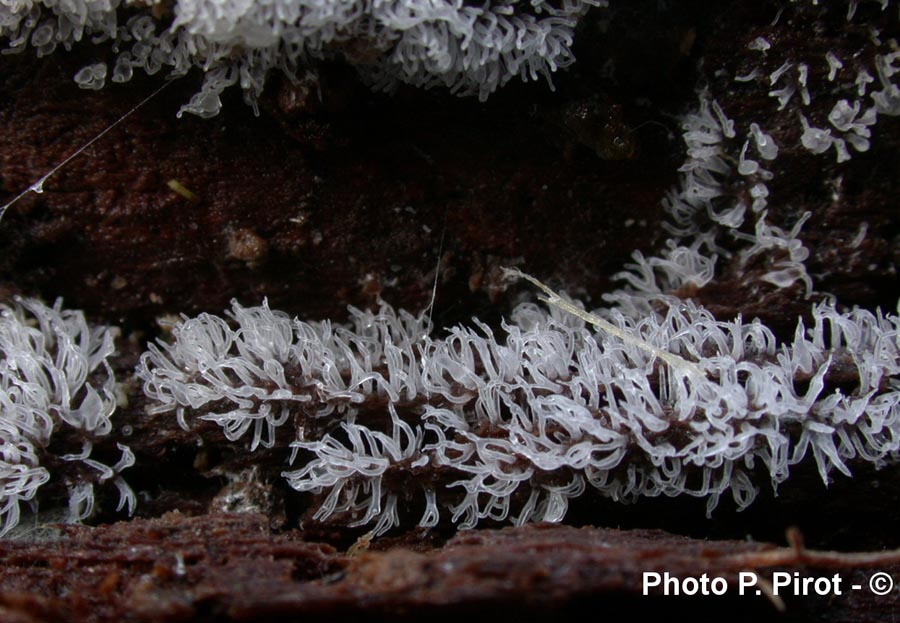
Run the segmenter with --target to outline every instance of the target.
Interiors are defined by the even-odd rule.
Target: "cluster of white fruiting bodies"
[[[91,457],[94,443],[112,431],[111,416],[116,408],[114,376],[106,360],[114,351],[113,342],[115,330],[89,327],[80,312],[62,310],[59,304],[51,308],[33,300],[20,300],[9,306],[0,306],[0,535],[18,524],[21,502],[33,502],[38,489],[53,478],[59,478],[69,491],[69,516],[77,522],[93,513],[95,485],[109,482],[119,487],[120,506],[135,507],[134,495],[119,473],[133,463],[134,458],[128,447],[117,443],[121,458],[111,467]],[[42,463],[52,449],[56,459],[71,465],[65,473],[51,474]]]
[[[376,87],[388,87],[398,80],[420,86],[444,85],[457,92],[478,94],[482,99],[514,77],[533,81],[573,62],[572,47],[575,26],[591,6],[606,5],[606,0],[493,0],[472,4],[457,0],[270,0],[177,0],[170,5],[152,0],[140,11],[139,3],[119,0],[3,0],[0,4],[0,40],[7,39],[13,51],[32,46],[41,56],[86,39],[98,44],[109,41],[118,52],[111,69],[105,61],[87,65],[75,77],[77,84],[88,89],[101,89],[109,77],[115,82],[129,81],[136,69],[152,74],[166,69],[172,77],[183,76],[194,67],[204,71],[203,87],[182,110],[204,116],[215,116],[221,107],[220,93],[226,88],[239,83],[249,103],[255,104],[270,71],[280,70],[293,80],[305,74],[313,60],[338,55],[357,65]]]
[[[900,358],[897,316],[818,303],[790,339],[780,342],[761,322],[717,319],[703,309],[668,294],[686,286],[701,287],[713,279],[720,254],[733,253],[728,261],[769,263],[759,279],[773,288],[814,290],[800,233],[808,214],[795,223],[774,223],[768,218],[774,163],[783,149],[772,128],[734,122],[710,94],[702,93],[698,107],[682,120],[687,152],[680,183],[667,199],[673,237],[658,257],[639,256],[622,276],[627,287],[607,297],[613,307],[597,312],[615,331],[590,330],[580,318],[526,304],[518,307],[498,333],[476,322],[474,328],[456,327],[437,339],[424,319],[383,307],[377,313],[354,311],[349,325],[302,322],[268,308],[233,306],[226,319],[205,313],[173,325],[170,339],[148,347],[137,370],[152,409],[192,431],[205,421],[220,426],[226,438],[250,452],[288,436],[286,483],[315,497],[320,518],[387,531],[413,512],[420,526],[432,526],[443,518],[468,528],[483,520],[561,520],[571,499],[591,488],[612,499],[685,495],[707,497],[710,510],[728,492],[740,508],[752,502],[762,478],[776,485],[801,461],[813,462],[826,482],[835,470],[847,474],[852,460],[881,465],[897,459],[900,446]],[[40,464],[53,436],[66,427],[78,430],[85,446],[61,458],[93,468],[96,478],[71,482],[72,517],[89,514],[93,484],[109,480],[119,485],[124,501],[133,501],[118,473],[131,462],[129,452],[111,469],[89,458],[93,441],[111,429],[113,379],[104,360],[112,351],[110,330],[88,330],[79,314],[24,301],[4,310],[2,318],[2,508],[5,531],[17,522],[19,506],[52,476]],[[869,52],[847,60],[829,52],[821,59],[798,58],[734,76],[736,88],[770,88],[773,107],[796,118],[802,149],[842,163],[869,148],[877,119],[900,113],[896,43],[872,31]],[[42,11],[34,11],[27,35],[35,45],[52,46],[59,29],[42,33]],[[759,38],[748,43],[763,67],[773,59],[772,43]],[[826,118],[816,119],[809,104],[822,96],[835,99]],[[174,25],[193,19],[179,1]],[[214,31],[180,27],[194,37]],[[744,245],[721,248],[728,236]],[[848,2],[848,21],[860,3]]]
[[[571,500],[591,487],[614,499],[683,494],[708,497],[710,510],[727,491],[742,508],[755,498],[759,473],[767,473],[774,485],[786,479],[792,466],[810,456],[826,481],[834,468],[847,474],[852,459],[882,463],[895,457],[900,443],[900,320],[860,310],[841,314],[828,304],[814,307],[811,327],[799,326],[792,342],[781,345],[762,323],[722,322],[687,302],[637,321],[613,312],[609,322],[631,338],[623,340],[589,330],[580,319],[525,304],[517,308],[499,336],[485,326],[453,328],[444,339],[429,338],[426,321],[384,307],[377,313],[355,311],[351,326],[301,322],[264,306],[247,308],[234,304],[229,321],[206,313],[173,326],[171,341],[150,346],[137,370],[155,412],[167,413],[188,430],[203,419],[220,425],[227,439],[253,449],[273,445],[278,427],[292,426],[294,469],[284,474],[290,487],[320,495],[319,517],[372,525],[378,533],[400,524],[399,508],[420,508],[419,525],[434,526],[444,514],[466,528],[483,519],[559,521]],[[40,462],[52,439],[74,430],[83,447],[60,458],[90,467],[96,475],[70,483],[70,504],[74,520],[91,514],[94,484],[110,481],[120,487],[122,502],[133,506],[133,496],[119,474],[134,459],[123,445],[121,461],[111,468],[89,458],[93,441],[111,432],[115,382],[104,359],[113,351],[110,331],[88,329],[81,315],[26,301],[3,311],[0,339],[4,360],[0,382],[4,531],[17,523],[19,502],[31,500],[50,475]],[[675,362],[662,364],[653,348],[673,354]],[[312,439],[305,430],[324,431]]]
[[[848,474],[847,461],[856,458],[880,464],[895,454],[900,443],[900,353],[897,342],[900,321],[860,310],[844,314],[825,304],[814,307],[812,327],[799,326],[792,342],[782,344],[759,322],[722,322],[688,303],[636,321],[614,313],[610,322],[634,339],[620,340],[588,330],[582,322],[526,304],[517,308],[499,336],[485,326],[452,328],[444,339],[431,339],[424,321],[383,307],[378,313],[355,312],[351,326],[301,322],[266,307],[233,306],[229,321],[206,313],[173,326],[172,340],[151,348],[142,358],[138,373],[156,412],[170,412],[188,429],[194,417],[220,424],[228,439],[249,446],[272,445],[278,426],[296,426],[292,460],[296,469],[283,473],[292,488],[322,495],[318,518],[336,517],[356,525],[372,524],[378,533],[400,524],[399,508],[419,505],[421,526],[434,526],[444,513],[467,528],[484,519],[560,521],[570,500],[591,487],[614,499],[683,494],[708,497],[710,509],[729,490],[742,508],[755,497],[754,471],[765,471],[776,485],[787,477],[791,467],[811,455],[825,481],[834,468]],[[829,386],[829,376],[837,369],[852,371],[855,387],[850,393]],[[669,352],[686,364],[662,364],[647,346]],[[311,439],[308,430],[329,431]]]
[[[846,474],[851,458],[881,464],[898,456],[898,319],[860,310],[840,313],[833,304],[817,304],[807,327],[800,321],[792,341],[780,343],[762,323],[715,320],[708,312],[667,294],[687,286],[700,287],[712,281],[723,236],[745,243],[730,260],[770,265],[758,278],[772,288],[796,288],[808,295],[814,290],[800,233],[809,213],[794,223],[770,223],[767,211],[774,174],[764,167],[779,157],[777,140],[757,123],[737,124],[709,94],[701,93],[698,108],[682,120],[687,152],[680,183],[667,199],[673,237],[660,257],[637,257],[621,276],[628,287],[606,297],[615,307],[597,312],[618,328],[619,337],[526,305],[517,309],[499,337],[485,327],[452,329],[446,339],[432,340],[422,323],[384,308],[379,314],[357,313],[351,327],[299,323],[265,308],[232,308],[231,324],[209,315],[187,320],[173,332],[174,341],[145,355],[140,373],[159,410],[175,412],[186,427],[185,413],[220,423],[234,441],[246,437],[250,446],[268,442],[296,408],[312,421],[333,423],[298,428],[293,457],[295,469],[284,474],[292,488],[320,495],[319,516],[385,530],[398,524],[400,509],[420,508],[419,525],[432,526],[444,513],[466,528],[483,519],[560,520],[570,499],[591,487],[614,499],[683,494],[707,497],[711,509],[728,490],[741,508],[753,500],[761,471],[778,485],[794,465],[811,456],[825,482],[834,468]],[[897,43],[872,32],[869,51],[845,68],[834,53],[782,62],[772,72],[735,75],[736,85],[771,90],[773,105],[794,115],[801,126],[800,146],[815,155],[834,148],[838,165],[849,158],[849,149],[867,151],[878,116],[900,114],[900,92],[894,81]],[[832,98],[826,128],[817,127],[808,108],[814,96]],[[765,56],[772,45],[762,39],[749,42],[750,51]],[[849,2],[846,20],[853,20],[859,2]],[[841,70],[856,72],[849,88]],[[313,438],[308,431],[329,431]]]

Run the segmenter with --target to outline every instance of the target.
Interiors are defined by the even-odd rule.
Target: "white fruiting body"
[[[62,477],[69,490],[70,520],[79,521],[90,516],[94,506],[94,485],[107,482],[115,483],[120,493],[120,508],[127,504],[130,511],[135,503],[134,495],[119,473],[133,463],[134,458],[128,447],[118,444],[122,459],[111,467],[91,458],[94,441],[112,432],[111,416],[116,406],[114,391],[115,378],[106,360],[114,351],[113,341],[116,331],[105,327],[89,327],[82,313],[62,309],[59,302],[52,309],[35,300],[17,300],[12,306],[0,305],[0,521],[0,536],[18,524],[21,503],[33,501],[40,487],[54,477]],[[52,440],[59,438],[70,432],[78,445],[59,457],[63,461],[84,465],[91,476],[68,479],[62,474],[51,475],[41,463]]]
[[[710,511],[729,492],[739,508],[751,503],[763,479],[778,486],[800,462],[813,463],[826,483],[835,470],[848,475],[852,460],[880,465],[897,459],[900,446],[900,319],[877,312],[840,310],[831,302],[811,306],[809,328],[800,320],[793,338],[781,342],[759,321],[723,320],[670,294],[686,286],[701,287],[713,280],[719,255],[743,267],[752,262],[765,267],[755,278],[774,289],[796,287],[809,296],[815,289],[801,232],[809,212],[787,224],[769,220],[777,160],[797,151],[827,157],[833,168],[870,149],[879,116],[900,114],[897,41],[882,41],[873,33],[870,47],[857,58],[783,58],[777,41],[756,37],[747,47],[766,61],[734,78],[737,88],[762,88],[775,116],[796,123],[796,145],[785,143],[783,125],[767,121],[736,123],[710,94],[701,92],[698,107],[682,120],[687,153],[679,185],[666,200],[673,237],[659,257],[638,256],[622,277],[628,287],[607,297],[616,307],[598,312],[616,331],[595,333],[577,319],[522,304],[498,335],[483,325],[452,328],[444,339],[430,338],[428,322],[385,306],[376,313],[354,311],[350,325],[302,322],[268,308],[234,305],[227,320],[207,313],[174,325],[171,341],[149,346],[137,371],[155,414],[170,414],[186,430],[202,420],[220,426],[227,440],[254,450],[275,446],[279,433],[289,430],[292,467],[283,474],[291,488],[319,496],[318,518],[370,526],[378,534],[398,525],[407,509],[416,510],[419,526],[435,526],[443,516],[465,528],[484,520],[561,520],[571,499],[591,488],[612,499],[688,495],[707,498]],[[353,2],[220,3],[180,0],[171,26],[160,33],[150,16],[137,16],[122,27],[114,21],[118,3],[85,2],[85,11],[60,10],[47,22],[48,3],[2,3],[0,27],[16,50],[30,42],[44,53],[88,30],[104,33],[125,47],[111,75],[125,81],[135,66],[152,73],[167,65],[178,76],[198,63],[208,71],[204,89],[187,108],[202,115],[218,112],[220,90],[237,82],[253,97],[273,66],[293,73],[302,59],[319,55],[341,37],[370,41],[379,54],[373,72],[421,84],[440,83],[485,95],[517,73],[532,77],[568,62],[572,26],[591,3],[565,3],[561,9],[533,1],[521,16],[512,3],[469,6],[377,4],[360,14]],[[40,400],[16,388],[23,363],[7,369],[4,410],[16,415],[2,420],[6,526],[16,522],[18,506],[50,477],[37,463],[50,416],[58,411],[54,380]],[[86,390],[84,402],[59,420],[95,434],[109,428],[109,393]],[[86,89],[102,84],[106,68],[93,65],[78,73]],[[62,458],[84,462],[118,484],[117,469],[91,464],[87,450]],[[683,374],[671,362],[677,358],[701,373]],[[515,32],[523,44],[508,48],[504,32]],[[73,509],[87,499],[84,489],[74,489]],[[846,19],[853,19],[859,2],[850,1]],[[861,223],[856,247],[868,232]]]
[[[379,314],[355,313],[352,327],[302,323],[264,307],[245,308],[235,304],[231,314],[233,326],[210,314],[187,320],[173,329],[173,342],[146,352],[138,372],[157,411],[173,411],[188,429],[187,411],[220,424],[229,440],[248,438],[251,449],[272,439],[274,427],[305,422],[297,428],[293,462],[306,461],[284,475],[294,489],[323,495],[319,519],[333,517],[382,532],[399,524],[398,502],[419,506],[421,526],[432,526],[445,514],[465,528],[483,519],[560,521],[570,500],[590,487],[614,499],[684,494],[708,498],[710,511],[729,490],[740,508],[750,503],[758,491],[753,476],[764,470],[775,485],[786,479],[792,466],[811,456],[826,483],[833,469],[846,473],[852,458],[880,464],[895,457],[900,443],[900,366],[897,318],[857,311],[842,314],[826,304],[814,307],[812,327],[799,326],[792,342],[781,345],[761,323],[722,322],[690,304],[670,305],[665,313],[636,320],[612,313],[611,322],[635,341],[595,335],[579,320],[546,313],[531,305],[520,305],[498,339],[487,327],[452,329],[444,340],[427,338],[423,322],[383,307]],[[690,361],[705,374],[700,378],[667,367],[637,340]],[[857,387],[849,395],[829,385],[829,374],[851,367]],[[310,439],[307,429],[331,431]]]
[[[777,486],[800,461],[812,460],[826,483],[834,469],[846,474],[851,460],[880,464],[897,458],[900,436],[898,318],[861,310],[841,312],[831,303],[813,305],[808,330],[800,320],[792,340],[781,343],[761,322],[724,321],[670,294],[684,287],[700,288],[713,280],[720,254],[739,266],[769,266],[754,277],[771,289],[796,287],[810,297],[815,285],[805,266],[810,253],[799,236],[809,213],[790,223],[771,222],[768,211],[774,164],[786,153],[774,126],[757,122],[736,123],[710,94],[702,91],[698,108],[682,119],[687,152],[680,183],[666,200],[673,237],[659,257],[637,255],[620,277],[628,287],[605,297],[616,307],[597,312],[619,331],[594,334],[576,320],[522,305],[499,337],[480,324],[478,331],[456,327],[442,340],[431,340],[422,321],[402,321],[387,307],[376,316],[357,315],[340,336],[332,325],[279,321],[280,366],[294,370],[297,388],[270,377],[262,382],[274,405],[261,409],[269,398],[254,394],[237,372],[207,379],[208,371],[245,365],[236,354],[252,351],[244,325],[273,315],[267,308],[233,308],[233,329],[211,315],[187,321],[173,333],[174,342],[143,357],[140,373],[159,410],[176,412],[185,428],[187,410],[222,424],[229,438],[237,439],[254,424],[253,446],[274,427],[290,422],[291,402],[303,402],[301,422],[331,421],[331,426],[300,424],[294,444],[294,469],[284,474],[292,488],[322,496],[317,516],[386,530],[400,522],[400,510],[418,505],[421,526],[432,526],[444,515],[466,528],[484,519],[560,521],[570,500],[590,487],[614,499],[684,494],[708,498],[710,510],[729,491],[740,508],[753,501],[762,472]],[[849,158],[848,144],[857,152],[867,151],[878,115],[895,115],[894,42],[873,41],[871,71],[858,67],[858,80],[825,90],[813,81],[848,69],[838,58],[778,60],[776,44],[758,37],[748,47],[768,60],[735,79],[742,89],[763,88],[772,98],[773,114],[793,115],[803,127],[797,146],[818,155],[836,149],[838,166]],[[831,130],[817,130],[801,112],[824,93],[840,95],[826,108]],[[190,349],[208,330],[228,336],[213,341],[230,344],[217,361]],[[703,374],[685,374],[659,353],[670,353]],[[852,19],[858,2],[850,2],[847,20]],[[382,416],[373,418],[370,405],[378,405]],[[262,359],[255,359],[252,374],[262,369]]]
[[[0,2],[0,39],[7,39],[13,51],[32,45],[41,56],[88,38],[96,43],[111,42],[119,53],[111,70],[105,63],[93,63],[77,73],[74,80],[85,89],[101,89],[108,75],[116,83],[130,80],[135,69],[153,74],[165,69],[173,76],[182,76],[195,67],[205,73],[203,87],[182,110],[203,116],[214,116],[221,107],[220,93],[229,86],[239,84],[253,106],[271,70],[280,70],[292,78],[303,74],[314,59],[340,54],[355,65],[379,88],[388,88],[398,80],[419,86],[443,85],[455,92],[476,94],[483,99],[514,77],[534,81],[570,64],[574,60],[571,50],[575,26],[591,6],[605,6],[605,0],[529,0],[494,0],[473,4],[450,0],[398,0],[367,2],[360,0],[275,0],[271,2],[204,0],[177,0],[171,7],[174,17],[167,22],[140,12],[134,14],[134,3],[117,0],[20,0]]]

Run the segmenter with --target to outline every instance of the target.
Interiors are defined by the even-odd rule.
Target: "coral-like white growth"
[[[115,330],[103,327],[91,329],[80,312],[63,310],[59,301],[52,309],[35,300],[17,300],[12,306],[0,305],[0,520],[0,536],[18,524],[21,502],[33,501],[39,488],[53,478],[59,477],[69,489],[70,520],[79,521],[91,516],[94,504],[94,485],[109,482],[117,485],[120,495],[119,509],[127,504],[130,512],[135,502],[133,493],[119,474],[133,463],[133,456],[128,447],[118,444],[122,459],[110,467],[90,457],[97,438],[108,435],[112,429],[111,417],[116,405],[114,394],[115,378],[106,360],[114,351]],[[70,474],[51,474],[42,462],[52,441],[58,445],[70,439],[74,447],[60,446],[64,452],[56,458],[74,464]]]
[[[236,330],[220,317],[204,314],[172,327],[173,343],[150,344],[137,373],[144,381],[144,391],[156,404],[151,410],[156,413],[174,411],[181,426],[188,429],[185,410],[206,412],[201,417],[221,425],[227,438],[234,442],[251,433],[250,448],[273,446],[275,429],[286,422],[291,414],[300,410],[313,418],[344,417],[352,420],[365,397],[378,393],[389,396],[391,401],[412,400],[419,394],[418,341],[425,332],[422,319],[385,308],[378,314],[353,310],[353,327],[335,326],[328,322],[310,324],[292,320],[286,314],[263,307],[247,308],[235,304],[230,314]],[[388,366],[385,375],[374,370],[381,365]]]
[[[800,232],[808,213],[792,223],[771,223],[768,208],[777,160],[798,146],[816,155],[836,150],[837,166],[868,147],[877,116],[900,114],[896,41],[883,42],[873,33],[870,50],[858,57],[784,58],[784,51],[760,36],[749,45],[760,65],[734,79],[773,97],[772,114],[798,124],[799,145],[788,145],[780,123],[737,123],[706,92],[682,124],[688,152],[679,186],[667,197],[673,237],[659,258],[637,255],[622,277],[630,287],[608,297],[617,307],[603,311],[598,334],[577,318],[520,305],[499,335],[484,325],[452,328],[444,339],[429,338],[427,321],[384,307],[376,313],[354,311],[350,326],[301,322],[268,308],[234,305],[227,319],[207,314],[175,324],[171,341],[149,346],[137,370],[155,413],[171,413],[183,428],[201,431],[203,421],[219,427],[229,441],[273,448],[292,439],[292,468],[283,474],[291,488],[319,496],[318,518],[371,526],[378,534],[399,524],[406,509],[416,509],[420,526],[434,526],[444,516],[466,528],[482,520],[561,520],[571,499],[591,488],[614,499],[684,494],[707,498],[710,511],[727,492],[741,508],[752,502],[762,477],[777,486],[799,462],[813,463],[826,483],[834,470],[847,474],[852,460],[880,464],[900,458],[900,319],[818,303],[789,340],[780,342],[761,322],[723,321],[672,294],[710,282],[718,258],[765,267],[753,277],[772,287],[814,289]],[[572,28],[591,2],[498,2],[481,5],[335,2],[220,3],[209,0],[178,0],[169,28],[142,14],[119,26],[113,17],[119,5],[92,2],[73,27],[69,7],[48,21],[49,2],[2,4],[0,27],[17,50],[31,41],[42,53],[87,31],[105,33],[123,49],[111,74],[114,81],[127,80],[136,66],[152,73],[166,66],[177,76],[199,64],[208,72],[204,89],[187,108],[202,115],[218,112],[220,90],[238,82],[253,99],[272,67],[292,74],[306,58],[329,54],[351,39],[375,52],[370,75],[487,94],[514,75],[533,78],[569,61]],[[27,501],[45,476],[36,465],[37,447],[16,431],[3,448],[7,463],[23,466],[9,476]],[[78,82],[92,89],[105,79],[104,67],[92,66],[79,73]],[[90,449],[70,456],[113,478],[118,466],[102,471],[87,459]],[[74,488],[73,506],[85,499],[85,489]],[[852,19],[859,3],[852,0],[846,14]]]
[[[900,89],[893,78],[900,69],[896,64],[900,58],[895,39],[884,41],[873,35],[869,49],[860,50],[852,59],[841,60],[833,51],[827,51],[822,58],[803,58],[803,62],[796,62],[796,75],[790,71],[799,55],[795,50],[782,50],[791,60],[785,61],[768,75],[769,95],[778,100],[778,111],[793,105],[802,128],[801,145],[814,154],[822,154],[834,146],[837,163],[851,160],[852,154],[848,145],[858,152],[866,152],[870,147],[871,127],[876,123],[878,114],[900,115]],[[826,119],[812,124],[804,112],[817,98],[832,97],[835,93],[845,95],[845,99],[832,99],[831,110]],[[847,21],[854,19],[859,2],[849,2]],[[846,89],[846,73],[855,71],[854,89]],[[761,76],[760,71],[751,76],[735,76],[738,81],[752,81]],[[878,76],[878,90],[871,90],[870,85],[877,83],[870,70]],[[887,0],[879,2],[883,11],[888,5]],[[793,97],[800,92],[799,104]],[[818,90],[818,95],[814,97],[810,90]],[[822,127],[827,122],[832,127]]]
[[[300,67],[313,59],[340,54],[360,67],[378,87],[388,87],[398,80],[420,86],[444,85],[459,93],[476,93],[483,99],[514,76],[533,81],[573,62],[571,49],[575,26],[590,7],[606,5],[605,0],[528,0],[491,0],[481,3],[465,3],[452,0],[398,0],[371,2],[356,0],[277,0],[270,2],[203,0],[178,0],[172,4],[173,18],[167,22],[141,12],[134,14],[133,5],[116,0],[19,0],[0,2],[0,39],[7,38],[12,51],[32,45],[40,56],[54,51],[59,44],[68,47],[89,36],[95,43],[111,41],[120,52],[110,73],[114,82],[128,81],[136,68],[152,74],[167,68],[172,76],[182,76],[196,66],[206,72],[203,88],[182,110],[204,116],[216,115],[221,106],[220,93],[229,86],[239,83],[251,105],[255,103],[270,70],[278,69],[295,78]],[[107,76],[107,65],[100,63],[82,69],[74,78],[83,88],[101,88]]]
[[[825,482],[834,468],[846,474],[851,458],[880,463],[895,458],[900,444],[900,353],[897,342],[900,319],[860,311],[842,314],[826,304],[814,307],[812,328],[799,325],[792,342],[781,345],[760,322],[720,321],[690,303],[678,303],[638,321],[613,312],[608,322],[629,339],[588,331],[581,319],[523,304],[499,337],[482,324],[476,330],[455,327],[440,341],[426,337],[424,322],[383,307],[377,315],[355,312],[352,327],[302,323],[264,307],[232,307],[233,326],[210,314],[186,320],[173,330],[173,341],[143,355],[139,372],[158,411],[173,411],[188,428],[187,414],[218,423],[233,440],[253,429],[252,446],[272,440],[272,428],[290,422],[296,427],[293,462],[301,466],[284,474],[292,488],[321,495],[318,519],[334,518],[382,532],[400,523],[400,509],[418,505],[420,526],[434,526],[445,513],[464,528],[483,520],[561,521],[571,499],[590,487],[614,499],[686,494],[708,498],[710,511],[729,490],[740,508],[750,503],[758,490],[753,480],[765,472],[775,486],[786,478],[792,466],[811,456]],[[656,352],[667,352],[702,371],[700,377],[662,364]]]
[[[746,266],[752,258],[754,265],[771,266],[758,280],[780,289],[802,285],[806,296],[814,293],[814,284],[804,265],[808,255],[799,234],[808,215],[789,223],[770,223],[768,207],[779,199],[771,195],[782,148],[799,146],[816,156],[834,152],[837,165],[850,160],[853,152],[866,152],[871,148],[873,128],[881,115],[900,114],[900,86],[894,82],[900,58],[897,40],[865,42],[865,52],[843,62],[830,51],[821,58],[804,58],[796,50],[781,50],[757,37],[748,47],[765,54],[753,54],[751,70],[734,77],[742,90],[759,89],[777,99],[765,122],[775,127],[797,122],[799,131],[792,136],[779,129],[780,136],[800,137],[796,145],[780,145],[781,139],[765,131],[758,122],[736,123],[708,92],[701,92],[699,106],[682,119],[683,136],[688,155],[680,170],[683,177],[664,202],[672,222],[665,224],[674,237],[659,258],[636,257],[636,262],[623,275],[629,289],[606,296],[628,315],[647,310],[645,299],[692,285],[698,288],[710,281],[717,258],[737,256],[739,269]],[[855,70],[856,81],[839,80],[840,73]],[[857,13],[853,2],[848,19]],[[670,261],[676,252],[679,262]],[[743,248],[734,241],[747,242]],[[698,274],[698,266],[708,267]]]
[[[880,115],[900,115],[900,87],[894,78],[900,70],[897,40],[874,37],[852,58],[839,59],[832,51],[818,57],[807,57],[799,50],[784,50],[760,36],[747,43],[749,60],[733,78],[742,90],[758,89],[775,99],[765,121],[772,128],[797,123],[798,145],[779,144],[779,140],[755,122],[736,123],[707,91],[700,92],[698,106],[681,120],[687,152],[680,182],[664,201],[671,221],[665,225],[674,236],[659,258],[645,258],[639,255],[624,276],[628,289],[606,296],[628,315],[648,311],[645,298],[673,292],[687,285],[700,287],[711,280],[716,259],[736,254],[742,266],[751,259],[771,266],[761,280],[780,289],[802,283],[808,296],[814,286],[804,264],[808,254],[800,238],[800,227],[807,217],[788,223],[769,223],[769,206],[779,198],[772,196],[773,180],[782,148],[801,147],[815,156],[832,153],[838,165],[850,160],[853,152],[867,152],[872,145],[872,131]],[[859,1],[848,2],[847,20],[854,19]],[[748,243],[745,248],[735,247],[734,239]],[[878,0],[883,11],[889,0]],[[791,135],[779,129],[779,136]]]

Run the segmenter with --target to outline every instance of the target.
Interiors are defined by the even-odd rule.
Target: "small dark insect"
[[[603,96],[596,95],[586,98],[573,100],[565,105],[560,112],[560,123],[573,140],[591,149],[603,160],[625,160],[637,158],[639,151],[639,143],[632,129],[623,121],[622,106]]]

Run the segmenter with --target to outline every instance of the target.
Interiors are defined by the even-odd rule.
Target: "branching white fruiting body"
[[[617,307],[602,314],[613,330],[596,335],[575,319],[521,305],[497,336],[484,326],[451,329],[446,339],[430,339],[425,321],[384,307],[376,314],[355,311],[351,326],[302,323],[266,307],[233,307],[230,321],[206,314],[174,326],[171,342],[148,347],[138,371],[156,413],[171,413],[185,429],[198,418],[216,423],[229,441],[274,447],[278,431],[291,426],[293,468],[283,474],[292,488],[320,496],[318,517],[386,530],[398,524],[405,508],[420,510],[419,525],[433,526],[444,516],[466,528],[482,520],[561,520],[571,499],[591,487],[613,499],[686,494],[708,498],[710,510],[729,491],[740,508],[752,502],[762,473],[777,486],[800,461],[813,461],[825,482],[834,470],[848,474],[851,459],[880,465],[897,458],[900,444],[897,317],[821,304],[812,309],[810,329],[800,323],[792,340],[781,344],[760,322],[718,321],[701,308],[666,295],[687,284],[700,287],[712,280],[723,235],[748,243],[734,251],[738,263],[767,259],[772,267],[759,278],[777,289],[800,283],[808,295],[815,285],[804,264],[809,254],[799,236],[807,214],[790,224],[768,221],[773,162],[790,152],[777,123],[737,122],[706,92],[696,110],[682,120],[687,152],[680,183],[667,200],[673,238],[661,257],[640,257],[623,277],[633,289],[609,296]],[[216,114],[221,89],[238,81],[251,97],[260,91],[267,69],[278,66],[292,73],[301,59],[320,54],[343,34],[395,51],[378,58],[375,71],[421,84],[441,83],[486,95],[517,72],[531,77],[567,63],[572,26],[590,3],[565,3],[562,9],[536,2],[520,17],[511,1],[444,13],[445,6],[378,5],[384,13],[353,13],[354,3],[281,2],[284,14],[266,23],[256,2],[240,7],[215,2],[180,0],[172,26],[161,33],[146,14],[119,26],[115,20],[118,3],[83,2],[84,12],[60,8],[49,18],[47,1],[0,4],[0,31],[16,50],[32,43],[42,54],[85,34],[102,32],[125,48],[112,72],[113,80],[127,80],[135,66],[153,73],[166,66],[179,76],[198,63],[208,70],[204,89],[187,108],[200,114]],[[777,62],[733,78],[748,88],[765,88],[775,112],[797,121],[799,146],[812,154],[836,154],[836,166],[869,149],[878,117],[900,114],[897,43],[872,33],[872,46],[857,58],[780,58],[777,46],[758,36],[747,47]],[[5,424],[7,477],[6,521],[46,478],[27,435]],[[104,80],[104,68],[93,65],[79,73],[78,82],[92,89]],[[521,40],[548,46],[509,47],[508,31]],[[682,375],[672,361],[684,361],[697,372]],[[814,102],[828,113],[817,118],[807,108]],[[90,465],[87,453],[66,455]],[[848,20],[860,3],[849,1]]]
[[[529,0],[492,0],[478,4],[445,0],[397,0],[374,2],[355,0],[276,0],[272,2],[223,2],[219,0],[178,0],[170,7],[175,16],[168,24],[145,13],[134,13],[132,4],[116,0],[26,0],[0,3],[0,39],[7,39],[13,51],[32,45],[39,55],[49,54],[61,45],[67,48],[87,37],[96,43],[111,41],[119,53],[111,71],[104,62],[88,65],[76,74],[75,80],[83,89],[101,89],[108,75],[116,83],[130,80],[135,68],[153,74],[165,69],[173,76],[182,76],[195,66],[205,73],[203,88],[182,110],[203,116],[214,116],[221,107],[220,94],[227,87],[238,83],[253,106],[271,70],[281,70],[292,78],[304,74],[312,60],[339,53],[359,66],[377,87],[386,88],[399,81],[421,86],[443,85],[455,92],[478,94],[482,99],[514,77],[535,81],[574,61],[571,50],[575,26],[591,6],[605,6],[605,0]]]
[[[522,305],[499,338],[483,324],[476,330],[456,327],[441,341],[427,337],[423,321],[382,308],[378,314],[355,312],[352,327],[297,322],[266,307],[245,308],[235,304],[230,314],[233,324],[206,314],[173,327],[173,342],[149,350],[141,360],[139,375],[158,412],[172,411],[187,428],[193,416],[217,422],[235,442],[247,435],[250,447],[272,440],[274,427],[299,422],[292,460],[296,468],[283,474],[292,488],[321,495],[319,518],[373,526],[378,533],[400,524],[400,507],[419,506],[421,527],[435,525],[445,513],[464,528],[486,519],[560,521],[571,499],[591,487],[614,499],[684,494],[708,498],[710,511],[729,490],[740,508],[750,504],[758,489],[752,478],[766,471],[775,486],[787,478],[791,467],[811,456],[826,483],[833,469],[846,473],[851,458],[881,464],[896,457],[900,441],[900,360],[897,344],[900,319],[862,311],[841,314],[829,305],[815,306],[810,329],[800,324],[792,342],[780,345],[762,323],[721,322],[687,302],[638,321],[613,313],[610,321],[633,340],[594,334],[580,320]],[[683,374],[661,364],[653,349],[663,350],[691,362],[703,375]],[[854,389],[846,394],[830,380],[836,375],[845,389],[849,369]],[[329,431],[311,439],[309,430]]]
[[[18,524],[21,503],[33,501],[39,488],[54,476],[62,477],[69,490],[70,520],[79,521],[91,516],[94,505],[94,485],[107,482],[115,484],[120,494],[119,510],[126,505],[131,510],[136,502],[133,493],[119,474],[133,463],[134,458],[128,447],[120,444],[121,459],[111,467],[91,458],[94,441],[111,433],[111,417],[116,405],[114,393],[115,378],[106,360],[114,351],[113,341],[116,331],[105,327],[90,328],[81,313],[62,309],[59,301],[52,309],[35,300],[17,300],[12,306],[0,305],[0,520],[0,536]],[[52,440],[60,438],[63,432],[70,433],[79,445],[58,458],[87,467],[88,477],[66,478],[64,474],[52,475],[41,464]]]

